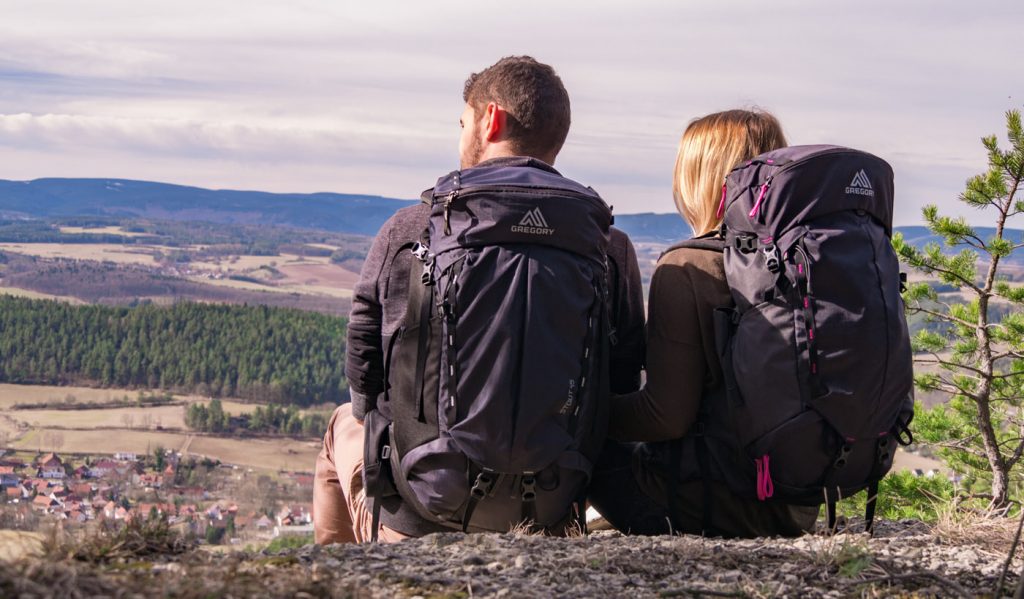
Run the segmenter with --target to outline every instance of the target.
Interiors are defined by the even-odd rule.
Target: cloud
[[[453,166],[464,77],[506,54],[529,53],[552,63],[562,75],[573,101],[573,126],[558,168],[607,194],[620,211],[671,210],[669,190],[676,143],[688,120],[720,109],[757,104],[777,113],[793,143],[842,143],[877,153],[897,167],[898,220],[917,223],[920,204],[935,201],[951,207],[966,178],[986,166],[977,138],[1003,129],[1002,112],[1024,102],[1024,83],[1018,75],[1019,31],[1024,21],[1024,4],[983,0],[967,4],[941,0],[840,0],[824,3],[779,0],[765,10],[742,0],[675,2],[519,2],[492,24],[461,2],[332,3],[310,0],[274,4],[246,1],[151,3],[123,0],[95,3],[37,0],[9,5],[0,24],[0,142],[5,154],[0,176],[10,178],[65,175],[152,178],[218,187],[346,191],[411,197]]]
[[[209,122],[181,119],[123,118],[65,114],[21,114],[0,114],[0,144],[11,148],[60,151],[101,149],[160,155],[172,155],[246,162],[318,162],[335,163],[340,160],[360,163],[390,161],[397,155],[417,153],[417,146],[431,143],[427,137],[394,139],[374,131],[372,126],[354,126],[328,130],[299,128],[252,122]]]

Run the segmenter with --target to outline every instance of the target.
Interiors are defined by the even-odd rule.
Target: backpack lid
[[[596,191],[561,175],[555,168],[540,160],[530,157],[504,157],[486,161],[476,166],[452,172],[439,178],[431,193],[433,199],[445,196],[453,191],[461,191],[484,186],[504,186],[553,190],[564,190],[578,195],[589,196],[604,203]]]
[[[437,255],[460,248],[501,244],[538,244],[557,248],[581,255],[603,264],[609,240],[609,228],[612,222],[611,209],[595,191],[561,175],[550,165],[529,157],[510,157],[488,161],[479,166],[451,173],[440,178],[435,188],[424,193],[423,201],[432,204],[430,223],[430,250]]]
[[[724,221],[729,229],[754,231],[760,236],[775,236],[799,223],[844,210],[863,210],[880,222],[890,237],[892,232],[893,197],[893,170],[887,162],[871,154],[845,147],[829,145],[807,145],[782,148],[762,154],[737,166],[727,175]]]

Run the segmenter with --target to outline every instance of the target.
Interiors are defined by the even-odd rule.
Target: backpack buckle
[[[762,248],[762,252],[767,269],[773,274],[777,274],[781,267],[781,258],[777,246],[773,243],[772,243]]]
[[[758,241],[756,235],[741,235],[734,238],[734,247],[742,253],[746,254],[756,252]]]
[[[493,491],[497,478],[493,476],[493,472],[485,470],[480,473],[476,478],[473,486],[470,491],[470,495],[475,499],[480,500],[487,496]]]
[[[846,466],[847,461],[847,457],[851,451],[851,446],[844,444],[840,451],[840,453],[833,465],[835,469],[840,469]]]
[[[536,498],[536,477],[531,473],[527,473],[523,475],[521,482],[521,498],[523,502],[533,502]]]
[[[416,242],[411,249],[411,253],[419,260],[423,262],[427,262],[429,255],[429,247],[420,242]]]

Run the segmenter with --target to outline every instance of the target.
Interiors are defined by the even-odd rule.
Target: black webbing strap
[[[430,338],[431,328],[430,321],[432,306],[432,293],[429,292],[429,288],[420,281],[410,283],[415,286],[410,291],[410,304],[418,298],[419,304],[419,325],[417,345],[417,359],[413,389],[416,394],[416,409],[418,422],[426,422],[425,414],[424,385],[426,366],[428,355],[427,347]]]
[[[827,527],[829,534],[833,534],[836,532],[837,522],[837,500],[838,502],[837,490],[828,486],[824,486],[824,492],[826,503],[827,523]]]
[[[378,542],[380,524],[381,498],[377,497],[372,497],[367,496],[367,500],[371,502],[371,512],[372,516],[371,525],[371,535],[370,540],[374,543]]]
[[[579,414],[585,395],[585,389],[588,377],[592,377],[593,372],[598,369],[592,366],[595,360],[603,357],[598,354],[599,348],[596,347],[597,331],[603,324],[597,319],[604,319],[608,311],[602,308],[600,297],[601,290],[595,285],[595,301],[589,312],[587,331],[584,341],[584,352],[581,358],[580,378],[576,383],[576,393],[571,402],[565,404],[569,411],[567,430],[570,437],[575,438],[578,425]],[[606,381],[591,381],[591,384],[606,384],[598,390],[607,388]],[[600,313],[595,314],[599,309]]]
[[[838,474],[847,464],[848,457],[852,450],[849,444],[844,443],[841,447],[836,457],[826,473],[823,486],[827,509],[827,525],[830,533],[836,532],[837,521],[836,508],[839,499]]]
[[[581,534],[586,536],[588,533],[586,510],[586,489],[585,486],[580,495],[577,498],[575,503],[576,505],[578,524]]]
[[[801,305],[807,333],[808,359],[810,371],[808,379],[813,396],[823,395],[826,391],[822,384],[820,375],[816,334],[815,313],[815,305],[808,261],[802,248],[797,247],[793,255],[793,261],[799,266],[796,274]]]
[[[521,513],[521,521],[527,526],[531,526],[536,519],[536,477],[531,473],[522,475],[520,485],[522,506]]]
[[[371,526],[370,541],[374,543],[378,541],[378,537],[380,526],[380,517],[383,495],[383,488],[380,480],[375,478],[371,485],[368,481],[363,483],[367,485],[364,489],[366,499],[369,503],[369,507],[371,512]],[[379,476],[386,476],[383,472],[390,468],[390,460],[391,446],[386,443],[381,450],[380,460],[381,462]]]
[[[443,353],[447,364],[449,377],[447,387],[450,393],[449,397],[445,399],[448,410],[455,407],[456,395],[458,388],[458,369],[455,363],[455,344],[457,340],[455,336],[455,326],[457,318],[457,308],[456,295],[458,287],[458,280],[466,260],[465,256],[447,268],[451,269],[448,275],[447,287],[444,291],[444,297],[441,304],[441,310],[445,323],[442,334],[446,334],[446,338],[443,342],[447,348]]]
[[[470,491],[470,496],[467,503],[462,522],[462,532],[468,532],[472,517],[478,503],[492,492],[496,484],[498,479],[494,472],[489,470],[483,470],[478,474]]]
[[[868,495],[865,512],[865,530],[869,535],[873,535],[873,526],[876,509],[879,483],[879,479],[873,479],[869,484],[867,488]]]
[[[883,467],[888,463],[891,452],[895,452],[895,444],[899,441],[885,434],[876,441],[876,453],[870,474],[869,483],[867,489],[868,497],[865,512],[865,530],[870,536],[873,532],[873,526],[877,503],[879,483],[883,475]]]

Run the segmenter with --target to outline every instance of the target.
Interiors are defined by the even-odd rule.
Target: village
[[[0,528],[34,531],[55,525],[67,529],[131,522],[139,518],[163,518],[184,536],[212,545],[235,545],[267,542],[280,537],[312,537],[311,503],[313,476],[308,473],[285,472],[269,473],[158,448],[150,454],[142,455],[131,452],[115,452],[114,456],[0,451]]]

